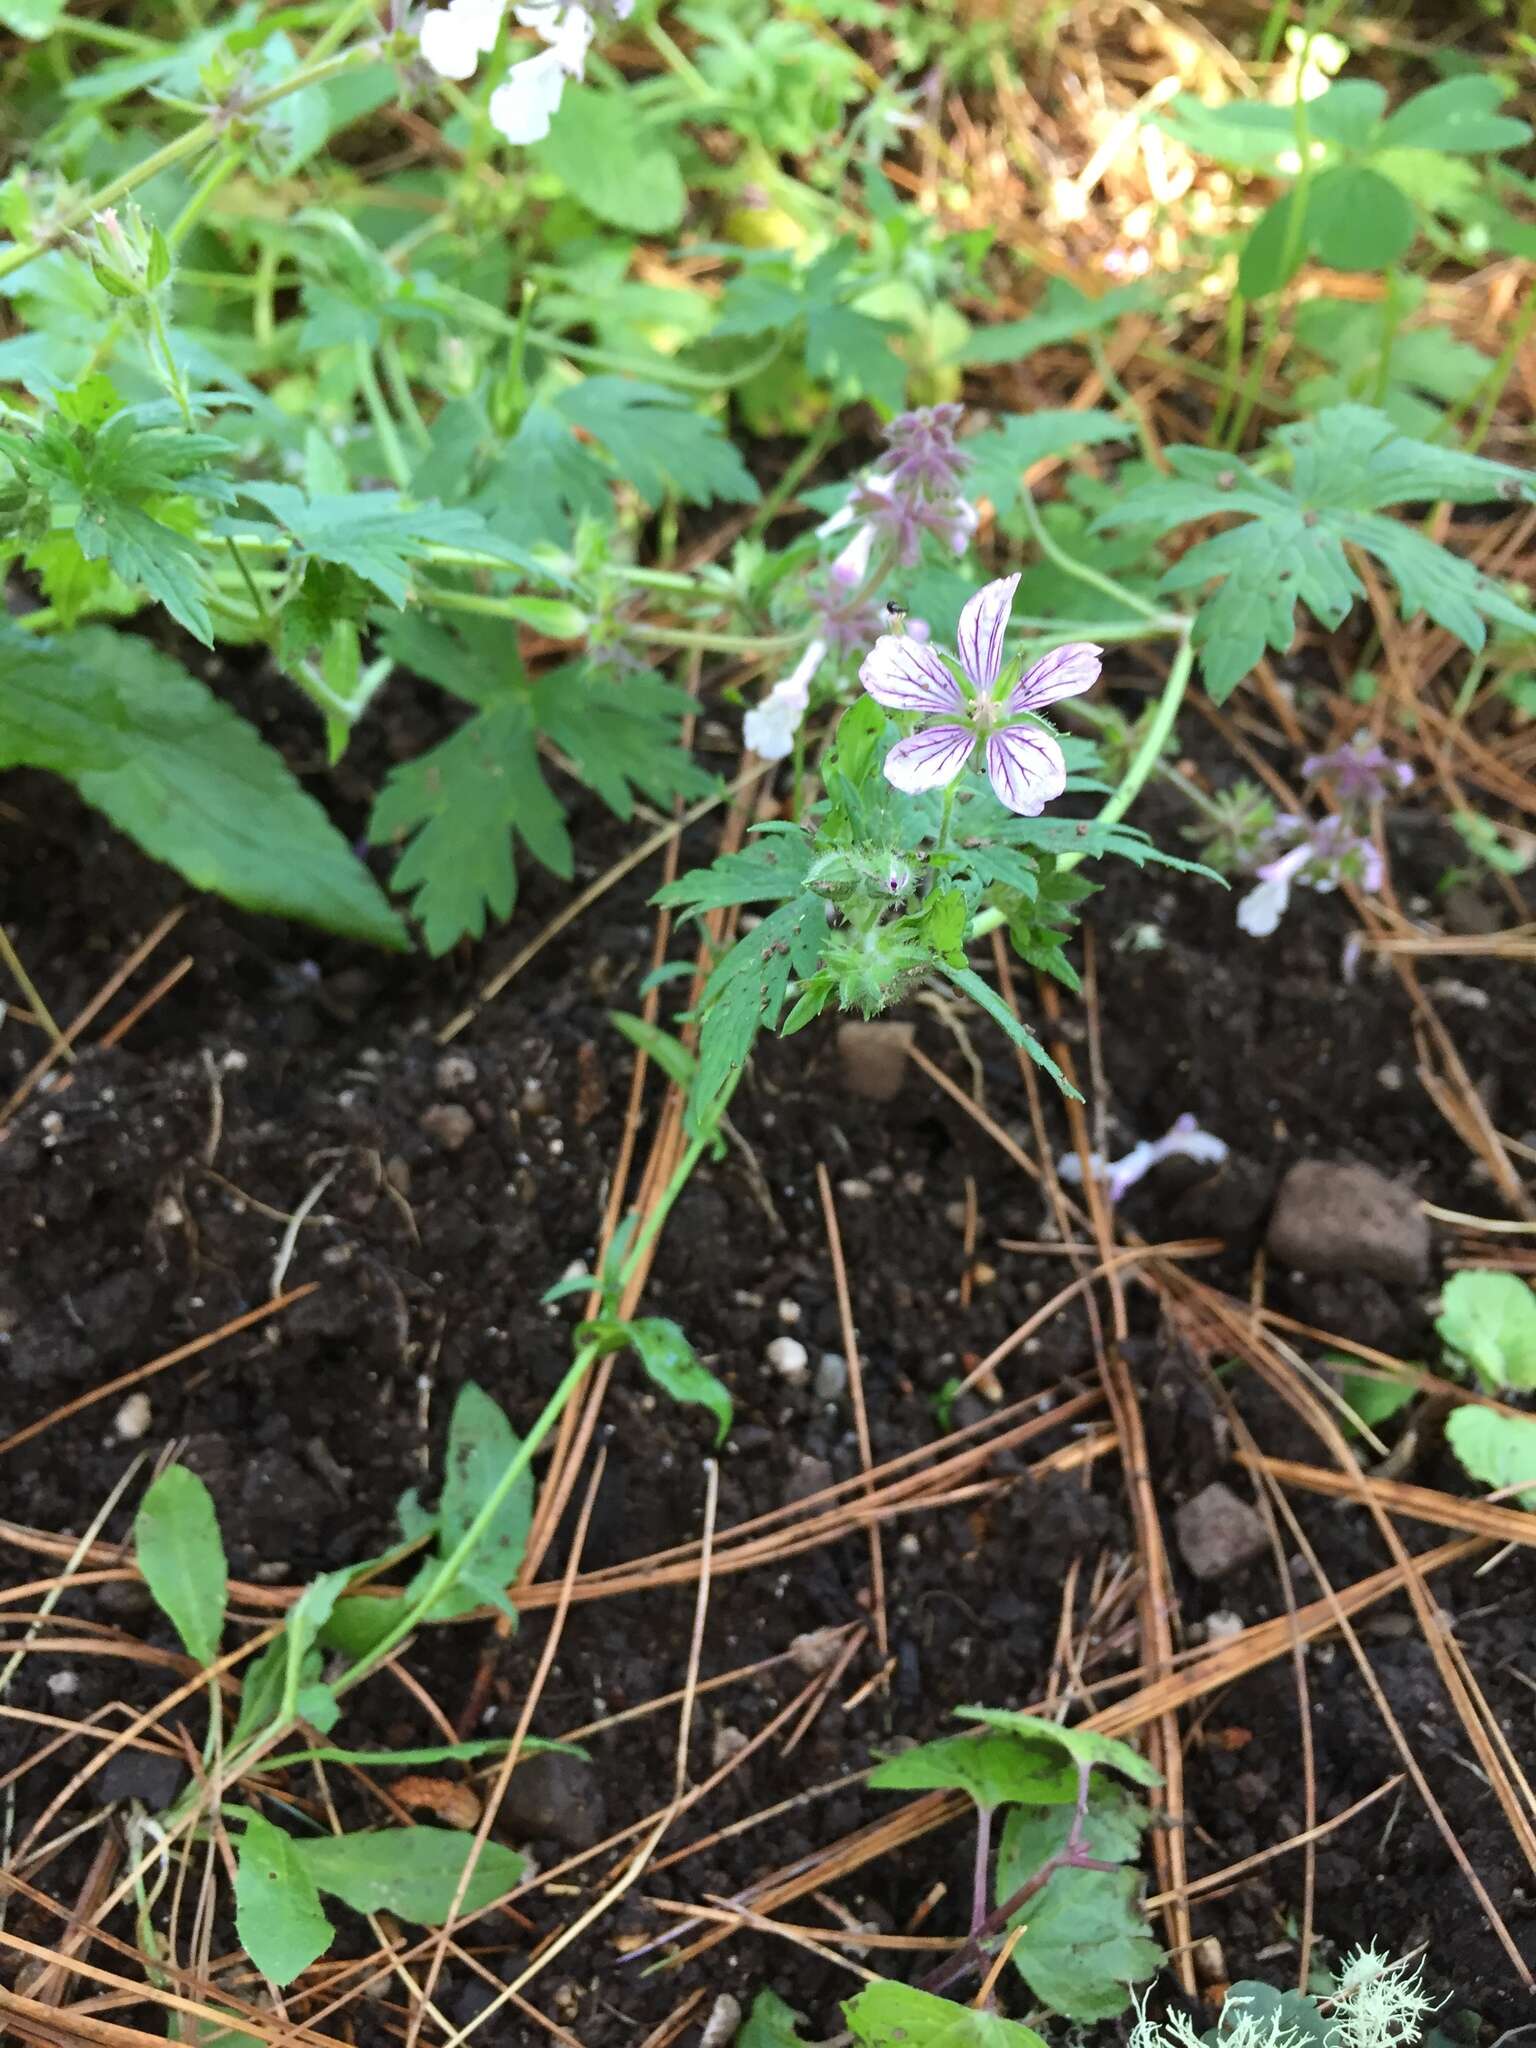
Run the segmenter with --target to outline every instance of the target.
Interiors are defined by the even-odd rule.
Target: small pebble
[[[766,1348],[766,1359],[771,1368],[791,1386],[797,1387],[804,1385],[809,1376],[809,1355],[805,1345],[795,1338],[785,1336],[774,1339]]]
[[[899,1538],[897,1547],[900,1555],[909,1559],[919,1557],[922,1549],[920,1536],[913,1532],[907,1532]]]
[[[848,1384],[849,1371],[846,1359],[840,1353],[828,1352],[823,1354],[815,1374],[814,1391],[817,1398],[829,1402],[835,1402],[842,1398]]]
[[[78,1692],[80,1682],[78,1674],[72,1670],[65,1669],[50,1674],[46,1681],[46,1687],[50,1694],[57,1698],[66,1698]]]
[[[126,1397],[115,1414],[113,1427],[118,1437],[127,1442],[139,1442],[148,1432],[152,1423],[152,1406],[149,1396],[141,1391],[135,1391]]]
[[[740,1753],[747,1746],[749,1739],[745,1732],[729,1724],[722,1724],[715,1733],[712,1745],[712,1767],[718,1770]]]
[[[729,2048],[740,2028],[743,2011],[738,2000],[729,1993],[722,1993],[715,2000],[699,2038],[699,2048]]]
[[[462,1053],[449,1053],[440,1058],[435,1069],[436,1086],[445,1094],[453,1094],[472,1086],[478,1077],[478,1070],[474,1061]]]
[[[789,1661],[806,1676],[816,1676],[830,1668],[843,1646],[844,1631],[831,1625],[816,1630],[803,1633],[792,1640],[788,1650]]]
[[[870,1198],[873,1192],[871,1183],[867,1179],[853,1178],[844,1180],[839,1183],[839,1191],[847,1200],[865,1200]]]
[[[798,1302],[786,1298],[779,1301],[777,1313],[780,1321],[787,1326],[793,1326],[799,1323],[802,1317],[802,1308]]]
[[[1205,1625],[1207,1642],[1230,1641],[1244,1632],[1245,1624],[1241,1616],[1230,1610],[1218,1610],[1207,1617]]]
[[[470,1111],[458,1104],[440,1103],[427,1109],[420,1117],[420,1128],[446,1152],[456,1152],[463,1147],[475,1130],[474,1119]]]
[[[1199,1983],[1206,1986],[1225,1985],[1228,1981],[1222,1945],[1216,1937],[1208,1936],[1196,1940],[1193,1945],[1192,1958]]]

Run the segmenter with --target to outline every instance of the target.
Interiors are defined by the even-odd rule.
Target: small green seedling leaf
[[[1128,1745],[1083,1728],[1070,1728],[1023,1713],[983,1707],[968,1707],[956,1710],[959,1718],[982,1722],[986,1726],[1018,1735],[1035,1742],[1051,1744],[1066,1752],[1074,1764],[1115,1771],[1144,1787],[1153,1788],[1163,1783],[1160,1773],[1143,1757]]]
[[[1347,1404],[1367,1430],[1373,1430],[1412,1403],[1418,1390],[1395,1380],[1364,1374],[1354,1370],[1355,1361],[1346,1354],[1329,1354],[1321,1362],[1339,1375],[1339,1390]]]
[[[297,1845],[284,1831],[253,1812],[244,1813],[245,1828],[236,1845],[236,1929],[240,1942],[261,1974],[280,1986],[291,1982],[329,1947],[334,1931],[320,1903],[315,1883],[296,1854]]]
[[[326,1732],[335,1720],[335,1701],[328,1689],[309,1683],[318,1675],[319,1659],[313,1652],[316,1641],[329,1620],[336,1601],[354,1573],[349,1567],[321,1576],[305,1588],[280,1631],[250,1667],[244,1681],[238,1718],[229,1744],[232,1748],[274,1721],[291,1718],[298,1711]]]
[[[171,1466],[148,1489],[134,1524],[136,1562],[156,1603],[172,1622],[189,1654],[203,1664],[211,1664],[217,1656],[227,1600],[227,1565],[211,1495],[201,1479],[183,1466]]]
[[[1154,1975],[1164,1959],[1156,1943],[1149,1938],[1138,1902],[1141,1880],[1135,1869],[1100,1871],[1069,1868],[1055,1870],[1042,1891],[1028,1901],[1020,1915],[1028,1927],[1013,1951],[1013,1962],[1037,2000],[1069,2019],[1084,2023],[1117,2017],[1130,2003],[1129,1985]],[[995,1878],[997,1903],[1001,1905],[1065,1845],[1072,1815],[1062,1807],[1020,1808],[1010,1812],[999,1848]],[[1088,1852],[1109,1861],[1135,1853],[1144,1812],[1123,1793],[1106,1800],[1101,1796],[1090,1804],[1086,1833]]]
[[[608,1019],[630,1042],[643,1052],[680,1088],[686,1091],[692,1084],[697,1068],[695,1055],[674,1036],[647,1020],[624,1012],[611,1011]]]
[[[520,1854],[491,1840],[478,1847],[474,1833],[426,1826],[410,1826],[370,1832],[294,1840],[290,1846],[301,1868],[316,1888],[338,1898],[358,1912],[390,1912],[419,1925],[438,1925],[448,1917],[468,1860],[476,1858],[459,1909],[469,1914],[480,1911],[517,1885],[526,1863]]]
[[[1445,1423],[1446,1438],[1469,1476],[1496,1491],[1532,1481],[1531,1487],[1514,1495],[1511,1504],[1536,1513],[1536,1418],[1508,1416],[1481,1405],[1467,1405],[1457,1408]]]
[[[438,1554],[445,1559],[459,1546],[522,1446],[500,1406],[471,1381],[460,1388],[451,1417],[439,1518]],[[462,1586],[478,1600],[490,1601],[506,1610],[505,1588],[514,1581],[522,1563],[533,1512],[535,1489],[531,1471],[524,1467],[477,1542],[459,1575]],[[449,1587],[432,1611],[439,1616],[444,1598],[454,1603],[451,1612],[462,1612],[462,1598]]]
[[[1041,2036],[1024,2024],[962,2005],[904,1984],[883,1980],[868,1985],[856,1998],[844,2004],[843,2014],[855,2041],[863,2048],[1046,2048]]]
[[[715,1416],[717,1424],[716,1445],[723,1444],[733,1418],[733,1400],[723,1383],[699,1361],[689,1341],[676,1323],[664,1318],[642,1318],[622,1325],[647,1375],[677,1402],[704,1406]]]
[[[868,1784],[877,1789],[900,1790],[956,1789],[965,1793],[978,1807],[993,1809],[1008,1804],[1073,1802],[1077,1788],[1075,1769],[1059,1749],[1006,1733],[943,1738],[886,1759],[870,1773]]]
[[[804,2048],[799,2031],[803,2019],[775,1991],[767,1987],[757,1994],[745,2024],[737,2037],[736,2048]]]
[[[1436,1330],[1450,1351],[1469,1362],[1490,1392],[1536,1388],[1536,1291],[1515,1273],[1469,1270],[1455,1273],[1445,1285]]]

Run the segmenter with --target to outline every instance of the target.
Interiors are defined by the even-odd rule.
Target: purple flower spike
[[[882,635],[860,669],[860,681],[873,698],[892,710],[925,714],[936,722],[900,740],[888,753],[884,772],[893,785],[911,794],[948,785],[963,771],[981,745],[989,780],[999,801],[1020,816],[1036,816],[1065,790],[1066,766],[1059,742],[1034,716],[1045,705],[1089,688],[1099,675],[1101,648],[1085,643],[1071,643],[1040,659],[1002,696],[1004,640],[1019,577],[1015,575],[989,583],[965,604],[958,626],[958,660],[967,691],[936,651],[902,636]]]
[[[933,496],[952,495],[972,458],[957,445],[956,434],[965,409],[957,402],[903,412],[884,430],[889,449],[877,465],[903,492],[920,492]]]
[[[1367,805],[1389,802],[1413,781],[1413,769],[1406,763],[1392,760],[1384,748],[1361,730],[1349,742],[1322,754],[1310,756],[1303,762],[1303,772],[1310,781],[1323,777],[1332,781],[1339,803]]]

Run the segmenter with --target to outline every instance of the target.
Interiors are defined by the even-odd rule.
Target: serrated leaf
[[[1207,104],[1188,94],[1179,94],[1154,116],[1151,124],[1170,134],[1194,152],[1235,168],[1274,172],[1295,150],[1295,121],[1291,108],[1254,100],[1236,101],[1225,105]]]
[[[517,1886],[526,1865],[523,1856],[489,1839],[478,1850],[474,1833],[428,1826],[408,1826],[377,1831],[293,1840],[292,1854],[315,1887],[363,1913],[388,1912],[419,1925],[438,1925],[447,1919],[467,1862],[476,1859],[459,1908],[465,1914],[477,1913]]]
[[[411,506],[395,491],[310,496],[290,483],[252,482],[241,485],[242,495],[263,506],[300,556],[347,567],[397,607],[405,605],[410,591],[410,564],[438,545],[473,551],[521,567],[522,551],[510,552],[478,513],[463,507]],[[218,530],[249,531],[249,524],[222,521]]]
[[[952,360],[969,366],[1020,361],[1036,350],[1107,330],[1127,315],[1148,311],[1162,303],[1164,294],[1159,286],[1143,281],[1110,290],[1093,298],[1063,280],[1052,280],[1037,312],[1027,317],[973,330]]]
[[[1013,1042],[1024,1050],[1033,1062],[1049,1074],[1063,1094],[1072,1099],[1082,1099],[1037,1038],[1021,1024],[1008,1006],[985,981],[970,969],[941,965],[941,970],[950,981],[998,1023]]]
[[[676,159],[666,144],[648,139],[622,95],[569,84],[538,153],[540,162],[566,185],[572,196],[600,220],[641,234],[662,234],[679,227],[687,207],[687,189]]]
[[[1536,1388],[1536,1290],[1514,1272],[1463,1270],[1450,1275],[1442,1292],[1442,1310],[1434,1327],[1449,1350],[1468,1361],[1491,1393]]]
[[[393,769],[375,802],[367,832],[374,846],[410,840],[390,876],[393,890],[410,896],[429,951],[440,956],[465,936],[482,937],[488,916],[500,922],[510,916],[517,894],[514,837],[544,866],[567,880],[574,871],[574,855],[561,806],[540,771],[531,707],[525,700],[511,699],[484,711],[424,756]]]
[[[1027,2026],[990,2012],[978,2010],[892,1980],[879,1980],[866,1986],[857,1997],[843,2004],[843,2015],[854,2040],[864,2048],[1047,2048],[1041,2037]]]
[[[259,1972],[280,1986],[290,1983],[329,1948],[335,1932],[321,1905],[315,1884],[297,1853],[299,1845],[281,1829],[254,1812],[246,1812],[244,1830],[236,1839],[235,1905],[237,1937]]]
[[[705,1406],[717,1420],[716,1447],[723,1443],[729,1431],[733,1415],[733,1401],[722,1381],[699,1361],[687,1337],[676,1323],[664,1318],[639,1318],[621,1325],[647,1376],[673,1399],[681,1403]]]
[[[212,1498],[202,1480],[184,1466],[170,1466],[148,1489],[134,1521],[135,1561],[156,1603],[171,1621],[191,1657],[206,1665],[215,1661],[224,1620],[228,1580],[226,1560]]]
[[[801,892],[811,856],[810,843],[798,833],[793,839],[783,835],[756,839],[743,851],[722,856],[706,868],[689,872],[656,892],[651,901],[659,907],[678,909],[695,916],[712,909],[754,902],[783,901]]]
[[[1020,1712],[982,1707],[956,1708],[957,1717],[977,1721],[995,1730],[1005,1731],[1031,1742],[1047,1744],[1065,1753],[1075,1764],[1094,1769],[1110,1769],[1145,1787],[1157,1787],[1163,1780],[1153,1765],[1129,1745],[1089,1729],[1065,1726]]]
[[[799,2033],[803,2020],[772,1988],[764,1988],[755,1998],[745,2023],[736,2040],[736,2048],[805,2048]]]
[[[612,462],[615,475],[631,486],[648,506],[655,507],[669,494],[696,506],[714,502],[753,503],[761,496],[758,485],[717,421],[694,410],[690,398],[668,387],[615,376],[589,376],[554,399],[552,408],[569,423],[582,428],[602,444]]]
[[[0,766],[30,765],[63,775],[151,856],[177,869],[191,882],[247,909],[297,919],[395,951],[407,946],[405,930],[371,876],[321,809],[255,731],[176,662],[138,637],[91,627],[51,640],[0,628]]]
[[[1528,1481],[1536,1482],[1536,1418],[1507,1416],[1485,1406],[1468,1404],[1457,1408],[1445,1423],[1446,1438],[1470,1477],[1496,1491],[1519,1486]],[[1536,1484],[1512,1496],[1511,1504],[1536,1513]]]
[[[869,1775],[867,1782],[875,1789],[900,1790],[958,1789],[979,1807],[993,1809],[1010,1804],[1042,1804],[1075,1801],[1077,1783],[1075,1770],[1059,1749],[1043,1744],[1026,1742],[1010,1734],[996,1733],[979,1737],[962,1736],[941,1738],[883,1760]]]
[[[743,1068],[758,1032],[777,1026],[792,974],[804,978],[814,970],[826,925],[823,899],[807,891],[782,904],[750,932],[743,935],[713,970],[702,993],[699,1068],[689,1107],[696,1123],[706,1117]]]
[[[1044,408],[1030,413],[1009,416],[995,429],[973,436],[963,444],[974,463],[965,488],[991,500],[999,516],[1005,516],[1019,500],[1024,473],[1038,460],[1065,454],[1079,446],[1131,439],[1135,429],[1108,412]]]
[[[1138,1901],[1142,1882],[1136,1870],[1092,1871],[1066,1867],[1056,1870],[1016,1918],[1026,1922],[1026,1931],[1012,1951],[1012,1961],[1037,2000],[1069,2020],[1085,2022],[1116,2018],[1130,2003],[1129,1985],[1155,1975],[1164,1958],[1149,1934]],[[1066,1845],[1072,1815],[1061,1807],[1021,1808],[1010,1811],[999,1845],[994,1883],[999,1907]],[[1134,1803],[1121,1800],[1096,1814],[1091,1804],[1085,1834],[1089,1853],[1109,1861],[1124,1853],[1128,1835],[1137,1833],[1122,1808]]]
[[[1484,645],[1487,618],[1536,633],[1536,615],[1514,601],[1496,583],[1407,523],[1379,516],[1387,506],[1445,498],[1455,503],[1536,496],[1532,479],[1516,468],[1399,435],[1384,413],[1349,403],[1278,431],[1273,440],[1292,460],[1289,488],[1235,458],[1192,447],[1169,451],[1174,475],[1134,486],[1099,516],[1100,527],[1160,521],[1164,531],[1178,524],[1227,514],[1242,521],[1191,548],[1161,579],[1167,591],[1218,586],[1201,604],[1193,630],[1208,690],[1220,702],[1269,647],[1284,652],[1291,642],[1298,598],[1325,624],[1338,625],[1362,590],[1345,548],[1356,544],[1382,561],[1397,581],[1404,618],[1421,609],[1474,650]]]

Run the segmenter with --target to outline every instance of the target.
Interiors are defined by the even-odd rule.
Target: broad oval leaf
[[[367,870],[316,801],[305,792],[278,753],[192,674],[141,638],[97,627],[46,639],[0,628],[0,767],[26,765],[62,775],[149,855],[178,870],[187,880],[248,910],[290,917],[382,947],[403,951],[408,943],[404,926]]]
[[[1070,1728],[1023,1713],[982,1707],[957,1708],[957,1717],[981,1722],[989,1727],[1053,1745],[1066,1752],[1074,1763],[1115,1771],[1148,1788],[1162,1784],[1161,1774],[1143,1757],[1128,1745],[1085,1728]]]
[[[171,1466],[149,1487],[136,1517],[134,1527],[136,1562],[156,1603],[170,1619],[190,1655],[205,1665],[215,1661],[223,1625],[227,1594],[227,1565],[212,1498],[202,1480],[183,1466]]]
[[[664,1318],[644,1318],[622,1325],[647,1375],[677,1402],[705,1406],[717,1418],[716,1445],[723,1443],[733,1418],[733,1400],[723,1383],[699,1361],[685,1334],[676,1323]]]
[[[296,1853],[298,1846],[285,1832],[255,1813],[246,1813],[244,1833],[236,1840],[236,1932],[257,1970],[280,1986],[290,1983],[328,1948],[335,1932],[320,1903],[316,1887]]]
[[[1037,1999],[1068,2019],[1084,2022],[1117,2017],[1130,2002],[1129,1985],[1154,1975],[1162,1962],[1161,1950],[1148,1935],[1139,1903],[1141,1877],[1135,1869],[1100,1870],[1058,1869],[1020,1912],[1028,1928],[1013,1950],[1013,1962]],[[1001,1907],[1065,1845],[1072,1817],[1064,1808],[1017,1808],[1009,1813],[998,1850],[994,1896]],[[1116,1790],[1090,1804],[1086,1834],[1090,1854],[1116,1861],[1136,1852],[1144,1811],[1124,1792]]]
[[[981,1808],[995,1808],[1012,1803],[1049,1804],[1075,1801],[1077,1772],[1059,1748],[1004,1733],[942,1738],[883,1760],[869,1775],[868,1784],[877,1789],[902,1790],[959,1789]]]
[[[1344,271],[1387,270],[1408,249],[1414,239],[1416,224],[1413,206],[1397,185],[1367,165],[1347,164],[1323,172],[1311,186],[1307,201],[1306,234],[1321,262]]]
[[[1453,1274],[1443,1290],[1442,1311],[1434,1327],[1450,1351],[1468,1360],[1488,1388],[1495,1392],[1536,1387],[1536,1291],[1516,1274],[1497,1271],[1464,1270]]]
[[[467,1913],[478,1912],[517,1886],[526,1862],[516,1851],[489,1840],[478,1848],[474,1833],[423,1826],[295,1840],[290,1846],[311,1883],[360,1912],[391,1912],[416,1924],[439,1925],[448,1917],[467,1862],[476,1858],[458,1910]]]
[[[1506,1415],[1485,1406],[1468,1404],[1455,1410],[1445,1424],[1445,1437],[1470,1476],[1493,1489],[1506,1489],[1530,1480],[1533,1484],[1512,1497],[1508,1503],[1536,1513],[1536,1418]]]
[[[913,1987],[887,1980],[872,1982],[842,2009],[853,2039],[864,2048],[1047,2048],[1041,2036],[1022,2023],[965,2006]]]

